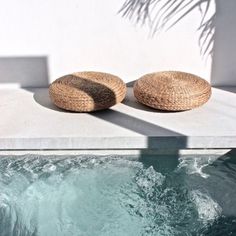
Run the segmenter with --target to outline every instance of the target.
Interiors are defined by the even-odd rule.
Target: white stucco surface
[[[4,150],[23,149],[133,149],[152,148],[167,149],[204,148],[236,148],[236,88],[214,88],[212,97],[208,103],[201,107],[190,111],[180,112],[160,112],[141,105],[135,99],[132,94],[132,88],[128,88],[128,94],[124,102],[115,106],[108,110],[87,114],[66,112],[55,107],[50,101],[47,88],[38,88],[33,89],[6,89],[0,90],[0,149]]]
[[[119,76],[127,82],[136,79],[142,75],[153,71],[172,70],[184,71],[196,74],[218,85],[236,85],[236,79],[236,49],[235,16],[234,11],[236,4],[236,0],[219,1],[212,0],[208,12],[209,18],[216,13],[216,19],[214,23],[216,30],[213,57],[209,56],[208,60],[201,55],[199,43],[200,32],[199,27],[202,17],[201,9],[197,8],[187,14],[174,26],[170,30],[157,34],[153,37],[149,37],[149,30],[148,26],[139,27],[133,22],[123,18],[118,11],[126,0],[118,0],[114,1],[108,0],[53,0],[47,1],[29,0],[10,0],[6,1],[0,0],[1,5],[0,12],[0,28],[1,32],[0,43],[0,87],[41,87],[46,86],[58,77],[75,71],[92,70],[108,72]]]

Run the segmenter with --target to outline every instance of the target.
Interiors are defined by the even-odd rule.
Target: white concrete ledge
[[[50,157],[59,156],[65,157],[66,156],[82,156],[87,155],[94,156],[92,155],[101,156],[105,156],[109,155],[116,156],[129,156],[142,157],[143,155],[148,156],[176,156],[192,156],[196,157],[207,156],[221,156],[232,153],[235,153],[236,149],[182,149],[178,150],[174,149],[142,149],[138,150],[134,149],[119,149],[113,150],[109,149],[103,150],[99,149],[99,150],[94,149],[86,150],[60,150],[55,150],[0,150],[0,158],[6,156],[18,156],[29,155],[46,156]]]
[[[87,114],[73,113],[60,110],[51,104],[46,88],[35,88],[33,89],[8,89],[0,90],[0,150],[51,149],[58,149],[62,150],[73,149],[77,150],[82,149],[159,149],[220,148],[236,148],[236,88],[214,88],[212,97],[208,103],[201,107],[190,111],[180,112],[161,112],[144,106],[136,102],[132,94],[132,88],[128,88],[128,94],[124,102],[115,106],[108,110]]]

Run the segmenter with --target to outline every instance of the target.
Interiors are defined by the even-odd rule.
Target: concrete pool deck
[[[181,112],[160,112],[137,103],[132,93],[132,88],[128,88],[128,93],[124,102],[113,107],[108,110],[87,114],[67,112],[56,108],[50,101],[47,88],[36,88],[0,89],[0,150],[66,150],[70,149],[74,150],[107,149],[214,149],[227,149],[236,148],[236,87],[213,88],[213,93],[210,101],[203,106],[193,110]]]

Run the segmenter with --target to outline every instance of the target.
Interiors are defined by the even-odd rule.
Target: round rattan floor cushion
[[[211,87],[209,83],[205,80],[195,75],[187,73],[182,72],[170,71],[153,73],[145,75],[136,81],[134,85],[134,94],[138,101],[141,103],[156,109],[171,111],[179,111],[192,109],[202,105],[208,101],[211,95]]]
[[[81,112],[88,112],[105,109],[110,107],[120,102],[124,99],[126,92],[126,86],[124,82],[118,77],[107,73],[95,72],[79,72],[64,76],[56,80],[50,85],[49,90],[49,94],[52,101],[55,105],[61,108],[72,111]]]

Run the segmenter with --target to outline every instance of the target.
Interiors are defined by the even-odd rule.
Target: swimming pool
[[[236,235],[236,156],[228,154],[217,159],[213,156],[185,156],[181,159],[174,156],[143,156],[139,158],[132,156],[59,156],[46,156],[27,155],[15,157],[1,156],[0,161],[0,236],[32,236],[89,235],[125,235],[135,236],[148,235],[181,235]]]

